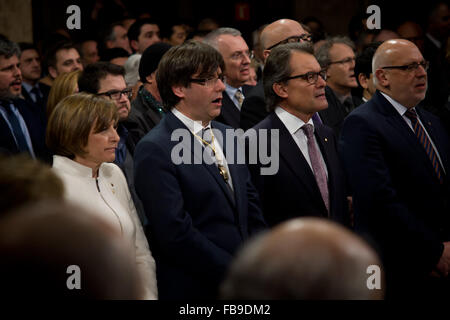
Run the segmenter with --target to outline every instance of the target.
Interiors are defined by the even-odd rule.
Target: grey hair
[[[289,43],[280,45],[272,49],[264,67],[263,76],[263,82],[266,104],[269,111],[273,111],[277,105],[282,99],[277,95],[273,89],[273,84],[283,82],[287,77],[291,76],[292,70],[290,64],[290,59],[293,51],[306,53],[307,54],[313,55],[313,47],[308,43]]]
[[[353,42],[346,36],[334,36],[336,37],[331,37],[326,39],[324,44],[320,46],[315,54],[315,56],[319,63],[322,68],[327,68],[329,65],[331,61],[330,55],[329,54],[330,50],[334,44],[344,44],[350,47],[354,52],[355,50],[355,46]]]
[[[8,59],[14,55],[17,55],[15,56],[20,57],[20,53],[21,53],[20,49],[17,43],[7,40],[0,40],[0,56],[4,56],[7,60]]]
[[[207,44],[215,48],[217,50],[218,46],[217,40],[219,36],[224,35],[238,36],[242,36],[242,33],[238,30],[234,28],[227,27],[223,27],[212,31],[205,36],[202,42]]]

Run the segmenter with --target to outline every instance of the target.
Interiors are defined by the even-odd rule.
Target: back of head
[[[30,204],[44,200],[58,200],[63,198],[64,189],[62,181],[52,172],[50,167],[40,162],[23,155],[11,157],[0,157],[0,190],[2,190],[2,194],[0,198],[0,210],[2,214],[24,205]]]
[[[47,110],[46,108],[47,115],[48,119],[53,110],[60,101],[64,98],[74,93],[78,92],[78,80],[81,74],[82,70],[77,70],[70,72],[61,74],[56,77],[54,81],[50,90],[47,102]]]
[[[367,268],[372,265],[380,266],[380,262],[376,254],[362,239],[343,227],[331,221],[317,218],[296,218],[279,225],[270,231],[254,239],[240,251],[232,265],[228,275],[222,286],[222,298],[229,299],[309,299],[315,300],[336,299],[379,299],[383,297],[383,290],[369,290],[367,284],[368,275]]]
[[[139,66],[142,55],[140,54],[132,54],[127,60],[124,65],[125,75],[125,81],[127,86],[134,86],[139,80]]]
[[[121,236],[105,221],[97,216],[78,207],[60,202],[42,202],[37,204],[28,206],[12,213],[0,221],[0,275],[3,291],[10,298],[37,297],[41,299],[137,299],[141,297],[139,289],[139,275],[136,268],[135,260],[130,253],[134,251],[123,240]]]
[[[146,77],[150,75],[157,70],[158,65],[160,61],[163,56],[171,47],[171,45],[164,42],[160,42],[150,46],[144,51],[140,60],[139,69],[139,76],[142,83],[146,83]]]

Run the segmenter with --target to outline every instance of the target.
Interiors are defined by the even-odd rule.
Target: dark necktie
[[[411,121],[415,134],[421,144],[424,148],[431,162],[435,172],[438,179],[441,184],[444,182],[444,174],[441,169],[439,161],[436,153],[424,129],[418,120],[416,111],[413,109],[409,109],[405,114]]]
[[[354,107],[353,102],[350,96],[349,98],[348,98],[344,100],[343,104],[346,114],[348,114],[352,111]]]
[[[12,104],[8,102],[7,102],[2,103],[2,104],[6,112],[7,117],[12,129],[12,132],[16,140],[17,148],[18,146],[19,151],[24,152],[28,152],[30,151],[24,134],[20,125],[19,119],[17,117],[13,110]]]
[[[37,87],[33,87],[31,91],[35,96],[35,103],[40,106],[43,106],[43,99],[42,99],[40,90]]]
[[[301,127],[307,137],[308,152],[313,170],[314,175],[321,194],[323,200],[325,205],[329,214],[329,195],[327,179],[325,169],[320,158],[320,155],[315,142],[314,135],[314,127],[310,124],[306,124]]]

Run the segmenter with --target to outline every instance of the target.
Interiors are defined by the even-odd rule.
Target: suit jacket
[[[201,151],[202,146],[186,127],[172,112],[168,112],[158,125],[147,134],[138,144],[135,153],[135,184],[137,192],[142,200],[149,223],[147,235],[156,262],[158,289],[160,299],[216,299],[217,290],[236,250],[249,237],[265,227],[256,190],[251,183],[249,173],[245,164],[228,164],[234,187],[234,198],[215,165],[182,163],[177,165],[172,161],[172,149],[182,146],[186,149],[179,152],[193,163],[195,158],[192,146],[196,145]],[[226,156],[227,152],[225,129],[230,128],[213,120],[211,128],[220,130],[224,134],[223,148]],[[172,133],[178,129],[184,129],[189,137],[180,142],[171,140]]]
[[[266,106],[263,82],[259,81],[256,86],[251,89],[249,93],[245,97],[243,104],[241,108],[240,119],[240,127],[245,131],[253,127],[258,123],[264,119],[269,113],[267,110]]]
[[[269,138],[266,149],[279,154],[279,168],[277,173],[273,175],[260,175],[261,164],[250,165],[252,178],[260,194],[261,201],[263,205],[263,212],[267,222],[271,226],[288,219],[300,216],[307,216],[328,217],[328,212],[322,198],[312,170],[307,161],[286,127],[274,111],[254,128],[257,132],[261,129],[271,130],[275,129],[279,130],[279,148],[271,149]],[[328,174],[328,183],[330,202],[330,218],[343,224],[349,224],[345,185],[345,179],[337,151],[337,144],[332,130],[326,126],[315,123],[315,134],[321,152],[326,163]],[[260,145],[255,140],[251,145]]]
[[[127,128],[131,137],[136,145],[141,138],[145,136],[150,130],[158,124],[161,119],[163,115],[157,110],[161,107],[151,94],[142,86],[141,87],[138,94],[135,100],[131,104],[131,111],[128,118],[124,122],[124,124]]]
[[[29,105],[22,99],[15,99],[12,101],[22,116],[27,126],[34,152],[36,156],[44,162],[51,163],[51,155],[45,143],[45,130],[39,110],[35,109]],[[8,125],[3,116],[0,116],[0,148],[7,150],[11,154],[16,154],[20,152],[17,146],[13,135]]]
[[[429,275],[438,262],[443,250],[443,241],[450,241],[449,206],[450,192],[448,174],[450,174],[450,141],[438,118],[420,108],[416,108],[420,118],[440,154],[447,176],[443,185],[439,183],[428,156],[412,130],[389,102],[377,91],[370,101],[359,107],[350,114],[344,122],[340,144],[340,150],[353,192],[353,198],[355,217],[355,227],[357,231],[371,240],[378,249],[386,269],[388,295],[404,297],[409,294],[429,294],[430,290],[422,289],[434,281]]]
[[[325,92],[328,103],[328,108],[318,112],[324,124],[332,128],[335,133],[336,137],[339,137],[343,122],[346,117],[352,110],[347,111],[344,106],[339,100],[333,91],[330,87],[326,86],[325,88]],[[362,100],[356,96],[352,96],[352,101],[355,108],[361,104],[362,104]]]
[[[22,91],[21,91],[24,98],[31,106],[35,106],[42,114],[43,115],[44,123],[46,123],[46,106],[50,89],[51,87],[41,83],[38,83],[39,88],[41,92],[43,95],[42,99],[44,103],[40,105],[33,101],[33,100],[28,92],[22,84]]]
[[[223,94],[221,113],[215,120],[222,123],[232,127],[236,129],[240,127],[240,111],[229,96],[225,90]],[[246,96],[249,91],[253,88],[253,86],[243,85],[242,90],[244,97]]]

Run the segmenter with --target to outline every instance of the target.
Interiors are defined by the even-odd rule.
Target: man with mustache
[[[427,70],[429,65],[415,44],[402,38],[385,41],[375,53],[371,64],[377,90],[369,101],[352,112],[344,122],[340,143],[340,151],[353,194],[355,215],[355,230],[375,243],[385,266],[387,298],[416,299],[449,298],[450,288],[450,226],[449,211],[450,185],[448,177],[450,170],[450,140],[443,126],[438,118],[417,106],[424,99],[427,89]]]
[[[219,28],[206,35],[202,42],[209,44],[220,52],[224,60],[225,64],[224,77],[225,75],[225,90],[223,97],[221,113],[216,120],[235,128],[240,128],[240,112],[245,96],[253,86],[245,85],[245,83],[250,77],[250,64],[252,55],[249,50],[248,46],[242,36],[239,30],[232,28]]]
[[[321,118],[323,123],[333,128],[337,137],[339,136],[343,121],[348,114],[356,107],[362,103],[361,99],[352,95],[352,89],[358,86],[354,72],[355,64],[354,44],[349,38],[338,36],[336,37],[328,38],[323,45],[321,45],[315,54],[318,61],[322,68],[327,69],[327,80],[326,95],[328,103],[328,108],[319,112]]]
[[[345,189],[345,179],[336,148],[336,140],[331,128],[313,121],[313,114],[326,109],[328,105],[325,95],[326,71],[322,69],[313,54],[312,46],[308,43],[290,43],[280,45],[272,49],[266,62],[263,74],[264,91],[267,105],[271,113],[254,127],[258,136],[265,129],[272,135],[279,133],[279,146],[271,150],[271,138],[267,138],[267,151],[279,153],[279,171],[272,175],[261,175],[262,164],[250,165],[253,180],[260,194],[264,216],[270,227],[288,219],[300,216],[312,216],[329,218],[345,225],[349,224],[349,219]],[[251,144],[261,147],[260,142]]]
[[[22,99],[20,99],[22,82],[22,75],[19,66],[19,62],[20,50],[17,44],[7,40],[0,40],[0,151],[7,154],[26,153],[34,158],[38,157],[45,161],[50,161],[50,157],[47,149],[45,145],[45,129],[43,125],[41,115],[39,111],[32,108]]]
[[[220,114],[222,93],[225,89],[222,72],[224,65],[222,56],[213,47],[197,41],[189,41],[168,50],[160,61],[156,78],[161,98],[169,110],[158,124],[137,145],[135,155],[135,173],[136,189],[143,202],[149,222],[146,233],[156,261],[158,292],[160,300],[205,299],[216,299],[219,286],[236,251],[246,239],[265,227],[256,191],[251,183],[247,165],[237,163],[237,150],[236,139],[227,135],[226,130],[231,128],[212,120]]]

